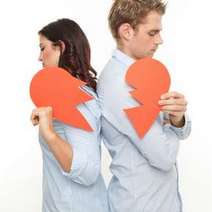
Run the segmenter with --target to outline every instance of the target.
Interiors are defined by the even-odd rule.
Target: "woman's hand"
[[[182,127],[185,123],[184,115],[187,108],[187,102],[184,96],[181,94],[177,92],[169,92],[162,95],[160,100],[159,101],[159,105],[161,105],[161,111],[165,113],[169,114],[169,116],[171,124],[177,127]]]
[[[40,107],[33,110],[31,116],[31,121],[34,126],[39,125],[39,128],[40,132],[44,138],[47,142],[52,139],[55,135],[53,128],[52,122],[53,120],[52,115],[52,111],[53,111],[52,107]]]

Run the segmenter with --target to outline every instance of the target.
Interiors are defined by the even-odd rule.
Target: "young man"
[[[108,189],[108,194],[110,209],[111,212],[182,212],[182,204],[178,188],[178,174],[176,160],[179,147],[179,140],[187,138],[190,133],[191,126],[190,122],[185,114],[187,102],[184,96],[177,92],[169,92],[162,95],[159,103],[162,109],[160,114],[144,137],[140,139],[129,121],[123,109],[131,108],[140,105],[128,92],[134,89],[128,85],[125,80],[125,76],[129,66],[137,60],[147,56],[152,57],[159,46],[163,42],[159,32],[162,30],[161,19],[165,11],[165,4],[160,0],[115,0],[112,6],[109,16],[109,24],[114,38],[117,44],[117,48],[102,72],[99,79],[97,91],[102,109],[102,131],[104,138],[104,142],[109,151],[112,158],[111,169],[113,176]]]

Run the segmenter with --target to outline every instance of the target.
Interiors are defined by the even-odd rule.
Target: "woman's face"
[[[59,63],[60,51],[60,47],[58,46],[54,46],[53,43],[44,36],[43,35],[39,35],[40,45],[40,50],[39,61],[41,61],[44,68],[45,67],[57,67]]]

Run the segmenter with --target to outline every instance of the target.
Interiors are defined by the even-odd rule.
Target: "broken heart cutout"
[[[140,105],[136,107],[124,109],[126,113],[128,118],[136,131],[139,137],[144,137],[156,119],[160,111],[160,107],[158,103],[162,94],[166,93],[169,89],[170,85],[170,77],[168,71],[164,65],[160,62],[154,59],[146,57],[148,58],[141,59],[132,64],[129,68],[126,75],[126,81],[130,86],[134,88],[134,90],[130,92],[132,96],[137,100]]]
[[[50,106],[53,108],[53,117],[56,119],[74,127],[80,128],[88,131],[92,131],[91,127],[85,118],[81,113],[76,107],[80,104],[93,99],[93,97],[80,88],[87,83],[77,79],[69,74],[66,70],[56,67],[48,67],[50,68],[45,68],[41,70],[35,74],[31,81],[30,88],[30,95],[33,102],[37,107],[41,107]]]

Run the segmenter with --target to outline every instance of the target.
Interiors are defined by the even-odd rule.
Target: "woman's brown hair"
[[[85,82],[86,82],[87,86],[91,87],[96,91],[96,77],[97,73],[93,68],[90,63],[90,47],[87,38],[82,30],[78,24],[72,20],[68,19],[60,19],[56,21],[49,24],[42,28],[39,32],[40,35],[45,36],[49,40],[56,46],[60,46],[61,53],[58,66],[66,70],[73,76]],[[63,52],[62,48],[62,41],[65,45],[65,48]]]

